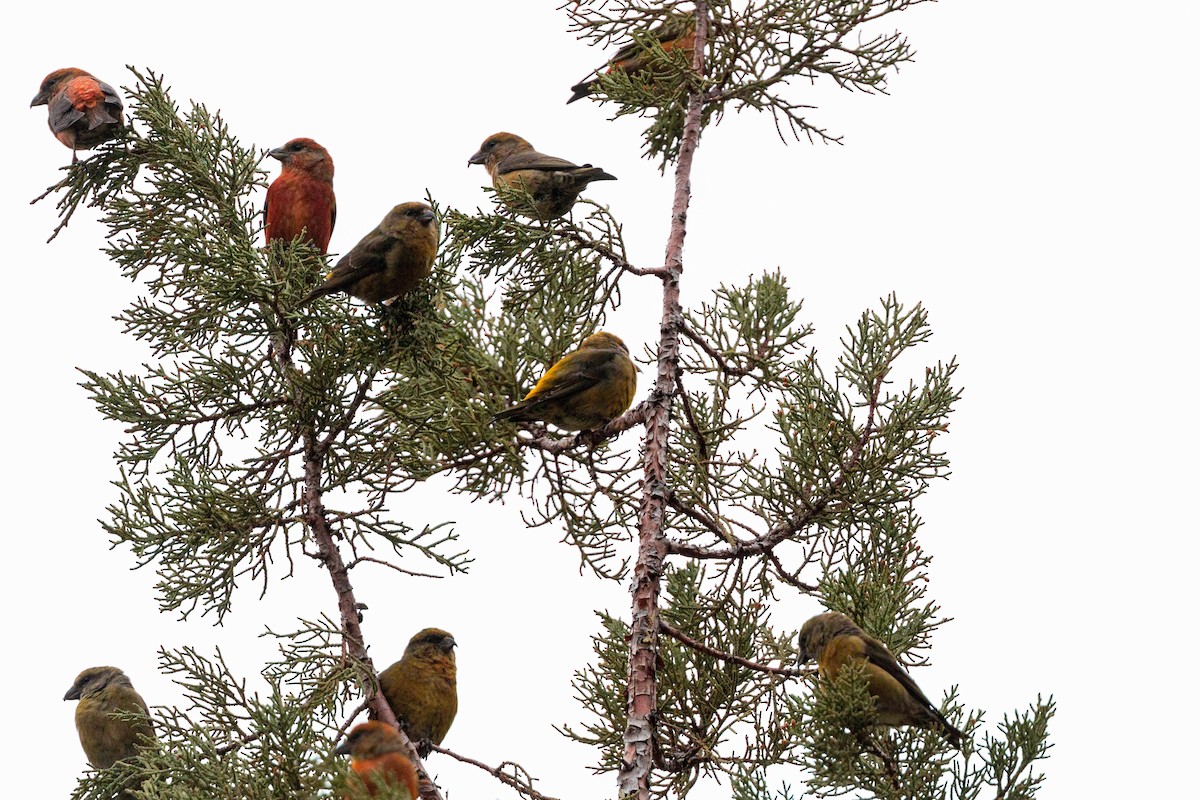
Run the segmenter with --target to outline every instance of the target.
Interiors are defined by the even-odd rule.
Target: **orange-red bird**
[[[328,151],[314,140],[307,138],[295,138],[281,147],[269,151],[268,155],[282,162],[282,171],[269,187],[264,210],[266,221],[265,235],[268,246],[274,240],[290,241],[301,235],[322,253],[326,254],[336,219],[336,203],[333,188],[334,163]]]
[[[411,800],[418,798],[418,781],[414,766],[404,754],[405,747],[399,733],[389,725],[378,721],[369,721],[356,726],[335,752],[341,755],[351,754],[351,768],[370,796],[374,798],[383,786],[388,785],[407,788]],[[350,800],[353,795],[345,795],[346,800]]]
[[[105,141],[119,136],[123,126],[123,102],[114,88],[79,68],[63,68],[50,73],[43,81],[37,94],[30,103],[30,108],[45,104],[48,108],[48,124],[55,137],[73,152],[72,164],[78,160],[75,151],[81,149],[90,149]]]
[[[606,69],[602,67],[592,72],[581,82],[571,87],[572,95],[568,104],[594,93],[594,77],[602,72],[609,73],[620,71],[633,74],[648,68],[650,60],[650,51],[635,40],[623,46],[609,61]],[[695,18],[691,15],[673,15],[649,32],[658,42],[664,51],[682,50],[689,59],[694,45],[694,32]]]

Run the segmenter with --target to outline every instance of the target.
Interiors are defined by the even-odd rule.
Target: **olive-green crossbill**
[[[48,123],[51,131],[60,142],[73,150],[73,163],[77,158],[74,151],[90,149],[107,140],[119,136],[123,126],[123,103],[115,89],[87,72],[77,68],[63,68],[50,73],[42,82],[38,92],[30,103],[30,107],[44,105],[48,106]]]
[[[949,723],[882,643],[864,632],[846,615],[834,611],[812,617],[802,626],[799,637],[801,663],[815,659],[823,676],[833,680],[843,665],[852,660],[865,661],[869,692],[875,697],[878,724],[888,726],[910,725],[931,729],[941,734],[955,749],[960,748],[963,734]]]
[[[269,156],[280,161],[282,165],[281,173],[268,188],[264,211],[266,225],[265,236],[268,245],[274,240],[290,241],[299,236],[303,237],[325,255],[336,221],[336,202],[333,187],[334,163],[328,151],[311,138],[294,138],[282,146],[267,152]]]
[[[623,340],[611,333],[597,332],[586,338],[578,349],[566,355],[551,367],[522,401],[494,416],[492,420],[508,420],[516,422],[543,421],[569,431],[587,430],[603,426],[629,408],[636,392],[636,367]]]
[[[615,176],[589,164],[577,165],[569,161],[540,153],[526,140],[512,133],[500,132],[488,137],[476,153],[469,158],[468,164],[483,164],[491,177],[494,188],[509,188],[522,190],[531,195],[534,215],[545,220],[557,218],[568,213],[589,182],[600,180],[616,180]],[[528,209],[516,209],[523,212]]]
[[[595,78],[601,71],[608,73],[619,71],[634,74],[647,69],[650,63],[651,52],[643,45],[636,41],[631,41],[623,46],[609,61],[606,66],[595,70],[580,82],[571,87],[572,97],[566,102],[569,104],[593,93]],[[672,14],[667,20],[649,31],[649,35],[656,39],[663,50],[669,52],[675,50],[683,51],[690,62],[694,43],[695,16],[688,14]]]
[[[369,721],[356,726],[336,750],[337,755],[351,755],[351,768],[369,797],[373,797],[382,792],[383,787],[388,785],[407,788],[409,800],[418,798],[418,781],[416,771],[412,763],[404,753],[405,748],[402,739],[396,730],[387,724],[377,721]],[[351,800],[352,795],[346,795],[344,800]],[[361,797],[361,789],[354,793]]]
[[[300,306],[322,296],[341,291],[368,302],[379,302],[406,294],[431,274],[437,252],[439,236],[433,209],[422,202],[407,202],[394,207],[377,226],[340,259],[323,284],[302,299]]]
[[[457,713],[455,640],[449,632],[435,628],[425,628],[411,638],[401,659],[380,673],[379,678],[380,687],[391,708],[417,747],[422,759],[431,752],[430,744],[441,744]]]
[[[79,700],[75,713],[75,720],[81,744],[90,764],[97,769],[109,768],[117,761],[133,757],[139,748],[155,737],[147,705],[123,671],[116,667],[101,666],[86,669],[80,673],[64,696],[64,700]],[[120,712],[123,717],[113,716]]]

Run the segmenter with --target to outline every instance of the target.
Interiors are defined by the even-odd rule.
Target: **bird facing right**
[[[878,724],[886,726],[912,725],[938,731],[955,749],[960,749],[963,734],[949,723],[882,643],[867,634],[846,615],[834,611],[812,617],[802,626],[799,637],[801,663],[816,659],[822,676],[834,680],[842,666],[851,661],[865,661],[869,692],[875,697]]]
[[[534,216],[544,220],[556,219],[568,213],[589,182],[600,180],[616,180],[616,177],[590,164],[577,165],[564,159],[539,153],[526,139],[511,133],[499,132],[488,137],[468,160],[469,165],[484,165],[492,179],[494,189],[516,189],[526,191],[532,198],[532,209],[513,207],[523,213],[531,210]]]
[[[408,792],[409,800],[416,800],[418,796],[418,781],[416,771],[412,763],[404,753],[405,748],[399,733],[389,725],[378,721],[369,721],[355,726],[335,752],[340,755],[351,755],[351,768],[369,797],[375,797],[385,785],[404,787]],[[350,800],[355,795],[346,795],[345,800]],[[361,790],[355,794],[361,797]]]
[[[65,695],[63,700],[79,700],[75,712],[75,720],[81,744],[89,762],[95,769],[106,769],[118,761],[135,756],[139,747],[155,737],[147,705],[123,671],[116,667],[101,666],[86,669],[81,672]],[[124,719],[113,715],[120,713],[132,715]]]
[[[451,634],[438,628],[425,628],[411,638],[401,659],[379,674],[380,689],[423,759],[431,752],[430,744],[441,744],[457,713],[456,668],[454,649],[456,642]]]
[[[636,367],[624,342],[613,334],[601,331],[588,336],[577,349],[555,363],[520,402],[494,416],[492,420],[509,420],[515,422],[544,421],[568,431],[588,430],[603,426],[629,408],[636,393]]]

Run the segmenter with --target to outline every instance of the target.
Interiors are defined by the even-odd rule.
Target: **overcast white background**
[[[954,620],[934,637],[933,664],[915,675],[933,697],[956,682],[966,703],[1000,715],[1052,692],[1059,704],[1044,797],[1179,796],[1194,737],[1193,638],[1196,537],[1196,165],[1195,4],[962,0],[924,5],[895,19],[918,50],[882,98],[793,87],[794,96],[821,102],[812,120],[845,137],[843,147],[779,143],[768,117],[740,114],[707,131],[696,159],[683,302],[698,305],[716,285],[780,266],[803,297],[815,344],[831,362],[842,327],[888,292],[928,305],[936,337],[909,360],[911,367],[957,356],[965,393],[944,439],[955,473],[921,502],[933,597]],[[66,798],[85,762],[63,694],[80,668],[109,663],[123,667],[150,704],[173,704],[180,694],[155,668],[158,647],[220,647],[237,670],[254,677],[272,650],[259,632],[336,608],[327,579],[314,563],[300,563],[297,578],[272,585],[265,602],[243,590],[223,628],[158,613],[150,569],[135,571],[127,550],[111,550],[96,520],[112,499],[119,425],[104,422],[79,388],[76,368],[135,369],[143,353],[111,319],[137,292],[100,253],[103,231],[86,208],[56,242],[43,243],[55,223],[52,203],[28,206],[71,157],[47,132],[45,108],[26,108],[45,73],[77,65],[118,86],[132,82],[127,63],[165,74],[176,98],[218,107],[243,141],[265,148],[310,135],[334,154],[339,216],[330,251],[345,252],[396,203],[432,193],[440,202],[469,210],[483,202],[484,171],[465,165],[485,135],[510,129],[548,153],[598,164],[619,177],[588,192],[623,220],[633,261],[660,264],[669,216],[670,181],[639,156],[641,125],[586,102],[565,106],[569,87],[605,57],[566,34],[566,17],[547,2],[22,4],[10,10],[3,49],[7,312],[3,315],[5,455],[6,796]],[[613,778],[589,775],[592,753],[550,729],[579,718],[568,679],[589,657],[595,607],[627,615],[627,587],[578,575],[576,553],[550,529],[525,530],[516,503],[471,506],[433,486],[393,505],[412,524],[452,518],[475,559],[470,574],[434,583],[380,573],[355,575],[376,662],[390,664],[416,628],[437,624],[458,638],[460,712],[445,745],[493,764],[512,757],[543,778],[542,791],[568,799],[612,796]],[[609,326],[637,350],[657,337],[658,283],[650,278],[626,285],[625,306]],[[509,797],[488,775],[435,754],[429,762],[452,797]],[[777,624],[795,629],[812,607]]]

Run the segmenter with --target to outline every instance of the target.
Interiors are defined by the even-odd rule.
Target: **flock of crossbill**
[[[551,366],[522,401],[495,415],[494,420],[549,423],[570,432],[602,427],[630,407],[636,390],[636,368],[622,339],[603,330],[586,337],[577,349]],[[404,202],[390,209],[378,226],[361,239],[298,305],[341,292],[370,303],[384,303],[409,293],[431,274],[439,239],[433,208],[421,202]],[[833,680],[847,662],[863,663],[877,711],[877,725],[911,725],[938,731],[955,748],[961,747],[962,733],[952,726],[883,644],[867,634],[844,614],[830,611],[807,620],[799,634],[800,662],[818,661],[820,675]],[[443,741],[457,713],[455,639],[443,629],[425,628],[412,637],[401,659],[377,675],[380,689],[423,759]],[[266,154],[282,163],[281,173],[269,186],[264,210],[266,242],[304,240],[325,256],[336,222],[333,160],[326,149],[310,138],[296,138]],[[515,190],[517,212],[546,221],[566,216],[589,182],[617,179],[600,168],[543,154],[518,135],[502,132],[488,137],[467,163],[485,166],[495,188]],[[92,667],[81,672],[63,699],[79,701],[74,714],[79,737],[89,763],[104,770],[155,740],[147,705],[120,668]],[[66,68],[48,74],[30,106],[47,105],[51,132],[74,153],[123,135],[122,99],[112,87],[79,68]],[[376,720],[353,727],[334,752],[350,755],[357,796],[374,796],[382,785],[403,786],[414,800],[418,794],[417,774],[395,729]],[[694,43],[691,17],[674,17],[650,32],[664,50],[679,50],[689,55]],[[633,42],[620,49],[603,69],[638,73],[646,70],[649,56],[646,47]],[[571,103],[594,92],[597,70],[572,88]]]

